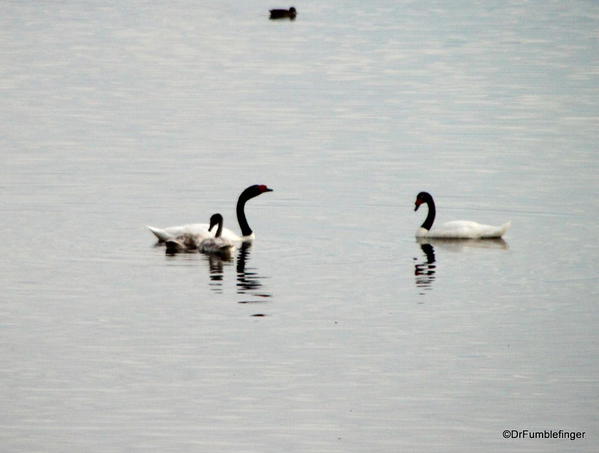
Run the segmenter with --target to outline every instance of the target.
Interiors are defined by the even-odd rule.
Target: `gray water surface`
[[[599,347],[597,211],[599,120],[599,4],[586,1],[558,2],[304,2],[295,21],[268,21],[268,8],[287,5],[223,1],[120,2],[67,0],[62,2],[3,2],[0,6],[0,232],[5,240],[0,268],[1,301],[0,438],[2,452],[401,452],[593,452],[599,450]],[[275,190],[247,203],[247,217],[257,237],[251,246],[239,249],[231,262],[196,254],[166,256],[145,227],[207,222],[213,212],[223,213],[226,226],[237,231],[235,205],[238,194],[250,184],[266,184]],[[512,220],[512,228],[502,241],[415,241],[414,233],[426,214],[412,211],[415,195],[425,189],[435,196],[439,221],[466,219],[497,225]],[[503,439],[504,429],[581,431],[585,439]]]

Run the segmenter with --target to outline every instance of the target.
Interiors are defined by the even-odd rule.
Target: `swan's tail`
[[[164,242],[171,238],[171,235],[169,234],[164,230],[150,226],[146,225],[146,226],[157,238],[159,242]]]
[[[509,221],[499,227],[498,236],[498,237],[502,237],[509,229],[511,226],[511,221]]]
[[[482,239],[494,239],[501,238],[508,230],[511,226],[511,221],[510,221],[500,226],[487,226],[486,231],[482,232],[482,234],[477,238]]]

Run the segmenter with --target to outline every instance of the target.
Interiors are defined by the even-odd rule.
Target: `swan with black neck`
[[[476,239],[499,238],[504,235],[511,225],[511,221],[499,226],[486,225],[471,221],[461,220],[447,222],[435,228],[433,226],[436,214],[435,204],[432,196],[427,192],[420,192],[417,196],[415,202],[415,211],[417,211],[422,204],[426,204],[428,208],[428,213],[426,218],[416,233],[416,237],[421,238],[469,239]]]
[[[199,251],[207,254],[230,255],[234,249],[234,245],[233,242],[222,237],[223,225],[223,218],[221,214],[217,213],[210,217],[209,231],[212,231],[216,227],[215,237],[211,238],[207,238],[202,241],[199,246]]]

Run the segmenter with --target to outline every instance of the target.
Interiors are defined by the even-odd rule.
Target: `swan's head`
[[[223,220],[223,218],[221,214],[217,213],[211,216],[209,226],[209,231],[211,231],[214,227],[219,225],[222,224]]]
[[[273,191],[273,189],[269,188],[265,185],[259,185],[257,186],[260,192],[261,193]]]
[[[427,192],[420,192],[417,196],[415,202],[415,207],[414,211],[417,211],[420,205],[432,201],[432,196]]]
[[[297,15],[296,9],[293,6],[289,8],[289,16],[293,18]]]
[[[252,185],[244,190],[241,196],[242,198],[247,199],[253,198],[262,194],[262,193],[269,192],[273,191],[273,189],[269,188],[265,185]]]

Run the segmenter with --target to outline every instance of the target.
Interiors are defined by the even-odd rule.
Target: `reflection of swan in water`
[[[237,257],[236,266],[237,277],[236,288],[237,294],[243,295],[247,295],[259,298],[270,298],[271,294],[260,291],[263,285],[261,281],[264,277],[260,276],[253,268],[246,267],[250,256],[251,242],[241,244]],[[218,293],[222,293],[226,267],[233,265],[233,257],[220,255],[209,254],[202,256],[208,261],[210,282],[209,285],[212,290]],[[264,300],[243,300],[238,303],[251,303],[264,302]]]
[[[432,289],[432,284],[435,279],[436,269],[436,261],[434,247],[429,243],[421,243],[421,249],[424,253],[426,257],[425,261],[415,264],[415,279],[417,288],[424,290],[428,290]]]
[[[260,280],[264,278],[257,273],[254,268],[247,267],[247,262],[249,258],[252,244],[248,242],[242,244],[238,252],[236,271],[237,269],[237,294],[249,294],[256,297],[266,298],[270,298],[271,294],[259,291],[263,286]],[[247,301],[240,301],[240,303],[245,303],[260,302],[258,301]]]
[[[429,244],[444,250],[452,252],[459,252],[465,249],[470,248],[486,249],[509,250],[509,245],[503,238],[483,239],[454,239],[432,238],[416,238],[416,242],[422,245]]]
[[[212,290],[218,293],[222,293],[223,292],[222,288],[224,279],[224,269],[225,265],[230,266],[232,263],[232,256],[227,256],[210,254],[208,255],[204,255],[208,261],[210,282],[209,285]]]
[[[426,261],[419,262],[414,265],[414,274],[416,277],[416,287],[423,290],[430,290],[436,277],[437,267],[434,247],[444,252],[459,253],[469,248],[476,249],[510,250],[506,241],[500,238],[492,239],[464,239],[416,238],[416,241],[426,256]],[[419,258],[414,258],[415,262]]]
[[[476,249],[484,249],[507,250],[509,249],[507,242],[501,238],[491,239],[462,239],[418,238],[416,240],[426,257],[425,261],[415,263],[415,276],[417,289],[428,290],[432,289],[432,284],[436,277],[437,266],[434,246],[439,250],[446,252],[460,253],[469,248]],[[417,261],[418,257],[413,259]]]

